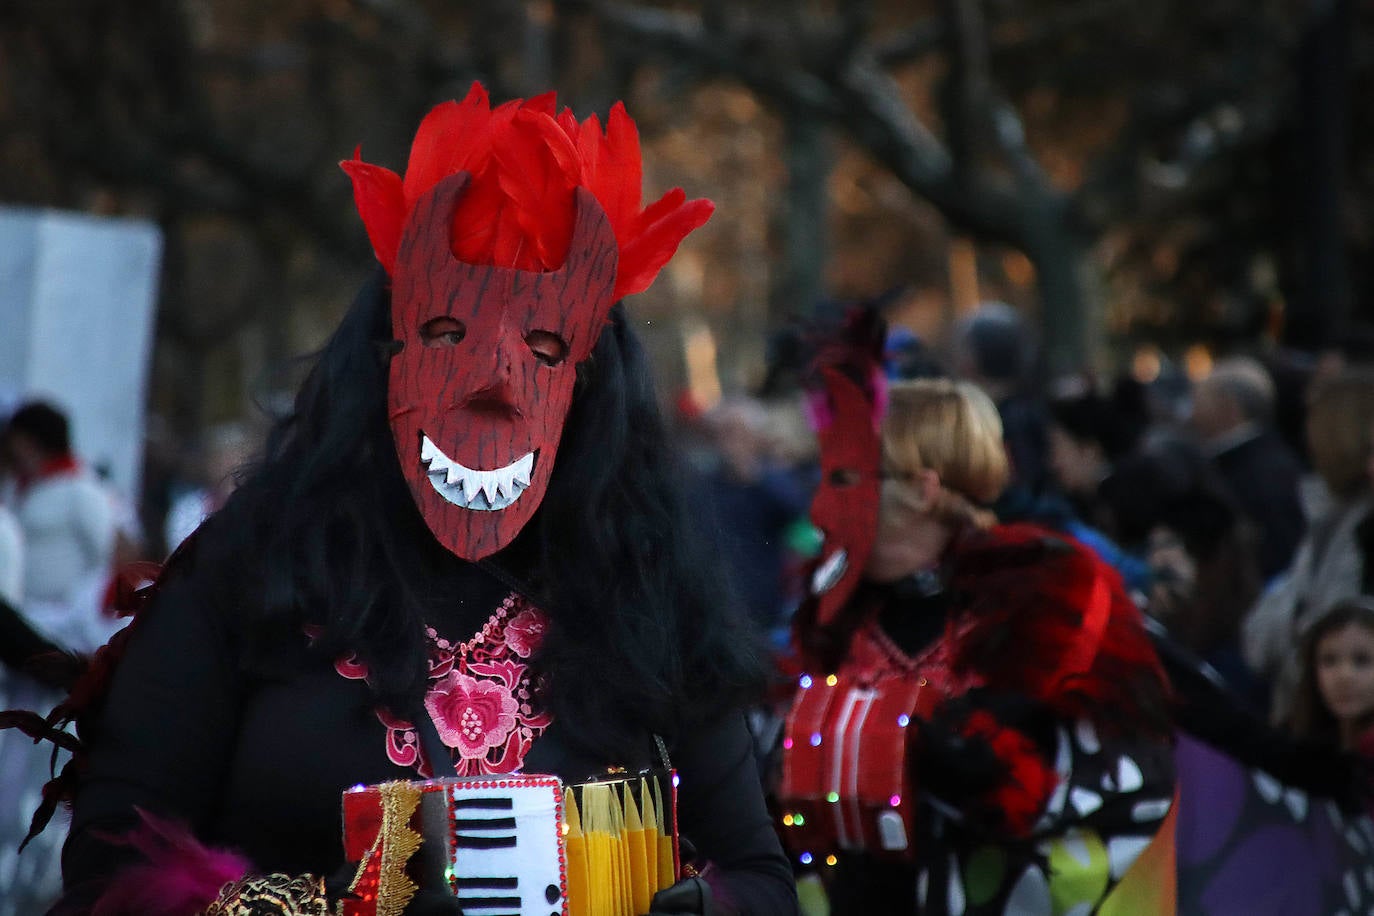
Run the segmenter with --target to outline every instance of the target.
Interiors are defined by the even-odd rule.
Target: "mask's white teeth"
[[[522,486],[526,487],[530,484],[534,455],[532,452],[520,459],[511,466],[513,482]]]
[[[515,487],[513,483],[513,472],[509,467],[499,469],[494,472],[496,480],[497,492],[503,498],[512,498],[515,494]]]
[[[482,470],[468,468],[446,455],[426,436],[422,435],[420,456],[432,486],[449,503],[474,511],[492,511],[504,509],[513,504],[530,485],[535,455],[533,451],[514,462],[501,468]]]

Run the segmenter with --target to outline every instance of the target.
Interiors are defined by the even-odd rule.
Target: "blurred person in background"
[[[1257,557],[1262,575],[1269,580],[1290,565],[1306,525],[1300,496],[1302,469],[1297,457],[1273,428],[1275,387],[1264,366],[1250,358],[1236,357],[1219,360],[1209,375],[1196,385],[1190,422],[1210,460],[1236,503],[1258,529]]]
[[[884,370],[889,379],[898,380],[946,377],[948,374],[933,351],[916,332],[902,325],[892,325],[887,335],[884,348]]]
[[[1113,474],[1102,482],[1099,493],[1106,526],[1121,545],[1146,562],[1150,583],[1144,592],[1149,613],[1163,625],[1173,640],[1209,664],[1239,697],[1259,715],[1267,710],[1267,686],[1240,657],[1240,624],[1260,592],[1261,579],[1254,554],[1252,530],[1200,450],[1191,441],[1159,436],[1119,462]]]
[[[1033,521],[1078,539],[1121,574],[1129,589],[1142,593],[1150,589],[1150,569],[1142,554],[1133,553],[1113,539],[1098,491],[1112,474],[1115,464],[1135,446],[1147,423],[1144,391],[1131,380],[1119,382],[1111,399],[1096,392],[1087,378],[1073,377],[1059,381],[1049,402],[1049,464],[1054,487],[1041,494]]]
[[[997,411],[989,398],[968,381],[920,380],[892,385],[879,441],[868,452],[858,444],[883,394],[860,395],[864,373],[829,376],[829,421],[820,427],[824,475],[811,513],[827,537],[795,624],[809,673],[801,678],[783,745],[782,832],[803,865],[825,860],[833,914],[1040,914],[1096,911],[1105,904],[1133,914],[1173,912],[1146,889],[1158,878],[1131,879],[1131,864],[1164,833],[1173,789],[1172,742],[1161,671],[1138,611],[1111,570],[1082,546],[1036,526],[1002,525],[983,507],[1000,492],[1010,476]],[[1084,843],[1115,848],[1113,858],[1077,856]]]
[[[111,502],[97,478],[72,454],[67,416],[47,403],[35,402],[21,406],[8,421],[2,436],[15,484],[15,512],[23,532],[25,551],[22,608],[32,624],[52,640],[72,650],[90,652],[101,646],[117,627],[99,612],[100,597],[109,574],[116,531]]]
[[[716,532],[728,570],[729,581],[756,624],[766,633],[784,626],[791,609],[787,606],[784,573],[787,565],[789,529],[806,515],[807,493],[795,475],[772,459],[776,449],[770,434],[771,420],[765,407],[753,398],[734,396],[723,400],[704,417],[718,461],[700,480],[700,494],[709,527]]]
[[[1300,673],[1292,707],[1284,721],[1290,731],[1300,738],[1320,740],[1356,753],[1366,761],[1374,762],[1374,598],[1364,596],[1338,603],[1310,626],[1301,643],[1299,661]]]
[[[110,570],[115,534],[112,503],[98,480],[72,454],[67,417],[48,403],[32,402],[19,406],[0,433],[0,443],[13,484],[15,516],[23,536],[22,583],[13,605],[18,612],[4,629],[9,648],[30,657],[0,671],[0,709],[52,707],[61,694],[25,673],[33,656],[56,648],[92,653],[120,626],[101,612],[101,599]],[[17,849],[29,830],[29,813],[38,803],[49,776],[48,755],[35,754],[31,740],[16,731],[0,731],[0,785],[5,786],[5,803],[0,814],[0,916],[26,916],[46,910],[61,889],[58,853],[62,836],[55,830],[31,844],[22,857]]]
[[[1000,417],[1011,470],[1011,481],[995,507],[999,517],[1008,520],[1039,520],[1040,503],[1047,493],[1049,480],[1048,453],[1048,421],[1042,402],[1032,394],[1029,383],[1035,359],[1035,344],[1025,320],[1015,308],[1002,302],[985,303],[955,326],[952,361],[955,376],[973,382],[994,401]]]
[[[1273,681],[1272,715],[1276,721],[1285,721],[1290,714],[1301,661],[1293,650],[1313,621],[1340,602],[1364,593],[1367,577],[1365,543],[1369,540],[1370,514],[1374,506],[1370,479],[1371,443],[1374,432],[1374,369],[1348,368],[1318,379],[1310,393],[1306,428],[1308,449],[1315,469],[1331,498],[1327,513],[1311,522],[1288,572],[1259,599],[1244,624],[1244,651],[1250,666]],[[1254,483],[1262,495],[1269,493],[1265,481]]]
[[[110,569],[116,571],[131,563],[145,559],[147,555],[147,544],[138,510],[133,501],[120,488],[113,479],[110,467],[106,464],[99,464],[94,467],[95,476],[110,505],[111,517],[115,532],[111,554]]]
[[[6,602],[12,607],[17,608],[21,605],[23,577],[23,546],[22,531],[14,514],[4,503],[0,501],[0,599]]]
[[[1079,519],[1100,528],[1104,524],[1099,505],[1099,487],[1112,474],[1117,463],[1135,448],[1145,430],[1148,420],[1143,387],[1127,377],[1118,380],[1109,397],[1098,393],[1087,378],[1065,379],[1056,385],[1048,404],[1050,422],[1048,428],[1049,464],[1054,480],[1071,503]]]
[[[206,436],[207,445],[199,456],[198,467],[190,474],[197,484],[173,499],[165,519],[163,534],[168,553],[174,550],[207,518],[223,506],[238,484],[237,474],[250,459],[254,444],[246,428],[242,424],[230,423],[213,427]]]

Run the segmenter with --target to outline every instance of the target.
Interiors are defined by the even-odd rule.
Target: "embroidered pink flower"
[[[519,705],[508,688],[498,683],[480,680],[454,670],[433,685],[426,697],[425,704],[434,721],[443,744],[457,749],[463,758],[484,757],[491,748],[502,746],[516,726],[516,715]]]
[[[424,629],[428,645],[430,693],[425,703],[445,745],[460,751],[453,765],[458,776],[473,776],[506,773],[518,770],[533,743],[551,723],[551,715],[538,707],[527,664],[520,662],[539,649],[548,622],[545,615],[512,593],[469,642],[459,645],[443,637],[431,626]],[[386,751],[389,761],[401,767],[414,767],[422,779],[433,776],[428,759],[421,753],[415,726],[377,706],[374,713],[386,730]],[[367,680],[369,668],[354,655],[336,659],[335,671],[350,680]],[[516,619],[520,621],[516,634],[506,632]],[[312,634],[307,627],[307,637],[318,638],[318,630]]]
[[[545,632],[546,622],[542,614],[534,609],[528,608],[507,622],[505,630],[505,642],[520,658],[527,658],[541,647]]]

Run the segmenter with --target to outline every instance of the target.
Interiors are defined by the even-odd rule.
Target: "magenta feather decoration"
[[[140,825],[115,841],[132,848],[143,856],[144,861],[124,868],[115,875],[91,909],[91,916],[193,916],[215,902],[222,886],[245,876],[251,867],[249,861],[235,852],[204,846],[183,824],[136,809],[141,820]]]

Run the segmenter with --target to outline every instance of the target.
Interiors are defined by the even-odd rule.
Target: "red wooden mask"
[[[880,502],[881,438],[875,426],[874,405],[859,385],[835,369],[823,369],[822,374],[829,403],[829,421],[817,430],[822,475],[812,500],[810,518],[823,535],[822,551],[811,575],[810,590],[817,603],[817,623],[827,625],[844,606],[862,578],[876,537]]]
[[[447,549],[466,560],[479,560],[508,545],[531,518],[545,494],[573,394],[577,364],[589,356],[612,307],[618,260],[617,241],[605,213],[589,189],[575,189],[575,223],[567,257],[560,270],[537,272],[459,262],[450,250],[453,215],[470,177],[462,172],[444,178],[417,201],[402,231],[393,274],[392,329],[401,347],[391,360],[388,391],[389,418],[403,475],[430,530]]]

